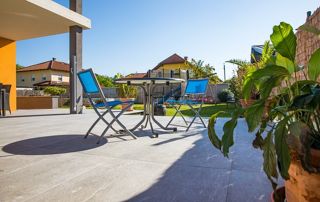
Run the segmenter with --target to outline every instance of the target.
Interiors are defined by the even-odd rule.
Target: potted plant
[[[276,56],[271,58],[260,68],[248,73],[245,77],[242,88],[242,92],[245,99],[250,98],[251,91],[255,89],[259,92],[260,98],[251,105],[246,108],[239,107],[234,111],[230,120],[225,123],[223,129],[224,133],[221,139],[218,137],[214,129],[216,118],[220,112],[215,114],[210,118],[208,134],[211,142],[217,148],[227,157],[229,153],[229,149],[234,143],[233,139],[234,129],[237,124],[238,117],[244,116],[249,132],[255,132],[255,140],[252,142],[254,147],[262,150],[264,159],[263,168],[274,189],[276,190],[278,177],[280,176],[285,180],[286,200],[290,202],[295,201],[320,201],[320,88],[320,84],[317,79],[320,74],[320,49],[316,50],[312,55],[306,67],[302,67],[296,64],[296,37],[291,26],[282,21],[279,25],[273,27],[273,32],[270,36],[271,41],[276,52]],[[298,74],[303,74],[304,80],[298,80]],[[277,197],[275,201],[280,200]]]

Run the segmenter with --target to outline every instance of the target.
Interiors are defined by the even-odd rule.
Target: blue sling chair
[[[184,94],[180,99],[168,99],[166,102],[177,111],[175,113],[174,115],[169,122],[166,127],[168,127],[176,116],[178,113],[182,117],[187,127],[186,131],[188,131],[195,120],[198,117],[202,123],[205,128],[206,128],[206,126],[201,116],[200,117],[200,112],[202,108],[203,102],[203,96],[205,96],[209,81],[206,77],[206,79],[197,79],[195,80],[191,79],[187,81],[187,85],[185,89]],[[194,113],[194,117],[188,126],[188,124],[182,113],[180,109],[182,105],[188,105],[193,113]],[[197,110],[192,106],[199,105],[200,105],[199,109]],[[195,99],[190,99],[193,97]]]
[[[89,129],[85,136],[86,139],[96,124],[101,120],[107,125],[107,126],[99,138],[97,144],[99,144],[101,139],[106,133],[109,129],[113,129],[112,130],[119,135],[120,131],[116,130],[112,125],[116,122],[121,128],[135,139],[137,137],[129,130],[119,121],[119,117],[133,105],[135,101],[122,101],[118,100],[114,101],[107,101],[93,72],[91,68],[78,73],[78,77],[83,87],[84,91],[88,97],[90,103],[98,116],[98,118],[92,125]],[[113,108],[119,105],[124,103],[129,105],[123,109],[116,115],[112,111]],[[93,100],[92,95],[97,95],[98,93],[100,97],[103,102],[97,103]],[[106,121],[104,117],[108,112],[112,116],[112,121],[110,122]],[[99,109],[105,109],[105,111],[99,112],[98,108]]]

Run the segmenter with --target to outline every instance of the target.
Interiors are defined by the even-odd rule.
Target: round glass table
[[[149,123],[153,136],[151,137],[158,137],[158,133],[154,132],[152,121],[162,129],[164,130],[168,130],[177,131],[177,127],[168,128],[164,126],[158,121],[155,119],[154,114],[154,105],[152,93],[154,88],[157,86],[162,85],[179,84],[185,82],[185,80],[184,79],[174,78],[123,78],[121,79],[115,80],[115,83],[120,84],[124,84],[136,86],[137,86],[143,89],[144,95],[143,103],[144,105],[143,117],[141,121],[135,126],[131,129],[129,130],[133,131],[136,130],[141,125],[141,129],[146,128]]]

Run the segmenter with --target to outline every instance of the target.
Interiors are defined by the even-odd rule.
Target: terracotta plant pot
[[[280,187],[276,189],[276,190],[271,193],[271,197],[270,201],[272,202],[276,202],[275,197],[275,195],[276,193],[279,198],[279,201],[285,201],[286,197],[285,191],[285,187],[283,186],[284,187]]]
[[[128,101],[128,100],[132,101],[136,100],[133,98],[120,98],[121,101]],[[121,109],[123,109],[127,107],[129,105],[127,104],[122,104],[121,107]],[[134,110],[133,105],[128,109],[126,110],[128,111],[133,111]]]
[[[309,173],[303,169],[302,165],[301,165],[300,161],[295,158],[292,158],[289,170],[290,179],[285,182],[286,194],[286,198],[288,202],[320,202],[320,174],[313,173]],[[311,161],[313,166],[319,167],[320,163],[320,150],[311,149]]]

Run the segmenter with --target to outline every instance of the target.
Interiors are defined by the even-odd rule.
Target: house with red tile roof
[[[176,77],[181,78],[181,73],[182,71],[186,72],[188,69],[190,72],[190,67],[188,61],[188,57],[182,57],[175,53],[174,54],[165,59],[159,63],[152,69],[146,73],[133,73],[126,76],[125,78],[141,78],[150,76],[151,77]]]
[[[54,58],[51,59],[53,60],[51,60],[37,64],[31,65],[17,70],[16,74],[17,76],[16,80],[17,82],[17,87],[28,87],[61,86],[69,86],[69,78],[70,66],[69,64],[64,62],[58,61]]]
[[[175,53],[174,54],[170,56],[162,61],[155,67],[154,66],[153,70],[166,69],[186,68],[188,68],[187,64],[188,60],[188,57],[184,57],[184,58]]]
[[[188,57],[182,57],[175,53],[174,54],[165,59],[159,63],[149,72],[151,78],[152,77],[168,77],[183,78],[187,76],[184,74],[190,74],[185,72],[190,71],[191,71],[190,68],[188,60]]]
[[[127,78],[143,78],[147,76],[147,73],[132,73],[130,74],[124,77]]]

